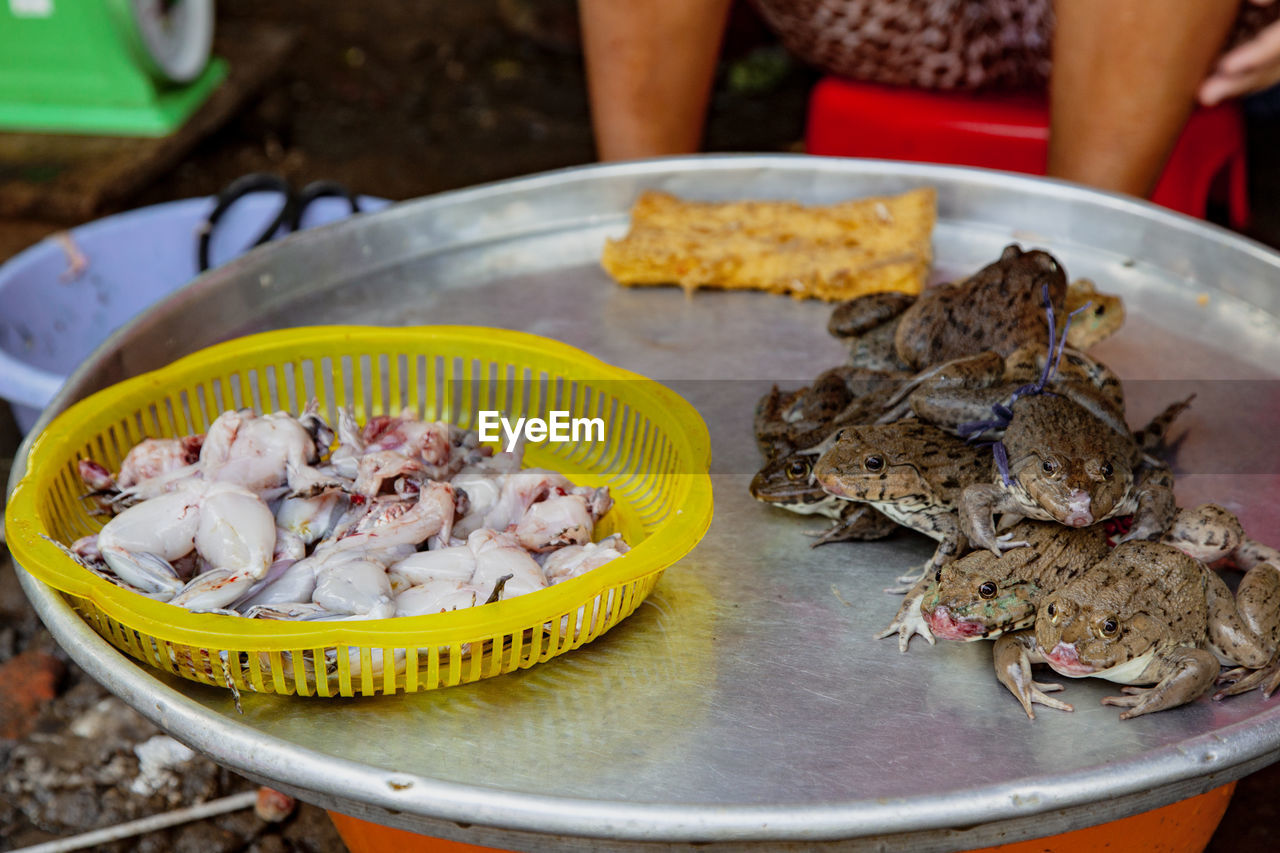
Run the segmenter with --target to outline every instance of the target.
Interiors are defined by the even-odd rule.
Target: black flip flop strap
[[[295,210],[298,204],[290,186],[284,178],[270,173],[250,173],[234,180],[216,196],[215,207],[200,228],[197,259],[198,271],[202,273],[210,268],[209,258],[210,246],[214,229],[230,207],[241,198],[250,193],[268,191],[280,193],[285,199],[277,215],[253,242],[252,247],[266,243],[286,222],[294,222],[301,217]]]

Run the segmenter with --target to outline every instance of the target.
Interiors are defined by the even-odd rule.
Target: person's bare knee
[[[1196,93],[1220,49],[1239,8],[1239,0],[1070,0],[1055,3],[1056,22],[1051,83],[1051,126],[1048,174],[1104,188],[1145,196],[1153,189],[1165,162],[1195,102]]]

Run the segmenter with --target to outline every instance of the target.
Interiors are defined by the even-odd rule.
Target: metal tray
[[[1280,418],[1280,256],[1230,233],[1145,204],[1056,182],[981,170],[800,156],[707,156],[571,169],[417,200],[268,245],[196,280],[117,332],[73,375],[44,418],[97,389],[217,341],[254,331],[313,323],[476,323],[547,334],[672,385],[699,408],[713,431],[716,517],[703,544],[670,570],[638,612],[598,642],[531,670],[459,688],[389,698],[325,701],[247,695],[240,716],[227,693],[160,676],[117,653],[76,617],[60,597],[22,572],[22,582],[45,622],[80,665],[170,733],[235,770],[344,813],[447,838],[511,848],[613,848],[711,843],[740,848],[830,842],[842,849],[959,849],[1050,834],[1155,807],[1225,783],[1280,758],[1280,703],[1254,694],[1122,722],[1097,700],[1111,689],[1089,680],[1068,683],[1073,715],[1043,709],[1032,723],[993,677],[988,644],[915,643],[907,656],[871,635],[890,621],[899,599],[881,592],[893,577],[930,554],[932,542],[906,532],[881,542],[810,547],[802,533],[816,522],[756,504],[745,488],[758,463],[750,428],[752,406],[771,382],[800,385],[844,356],[824,329],[830,306],[759,294],[620,288],[597,264],[603,238],[624,232],[628,208],[641,188],[660,188],[697,199],[782,198],[818,203],[930,184],[939,190],[940,216],[935,237],[937,279],[971,272],[1013,241],[1051,249],[1073,277],[1088,276],[1125,298],[1130,316],[1123,331],[1095,351],[1125,377],[1135,424],[1189,389],[1201,395],[1182,423],[1177,492],[1184,505],[1210,499],[1234,508],[1264,541],[1280,526],[1280,487],[1272,432]]]

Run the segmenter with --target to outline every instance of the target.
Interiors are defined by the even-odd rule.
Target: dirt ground
[[[477,0],[461,3],[444,0],[338,2],[221,0],[218,15],[225,24],[269,23],[297,28],[298,42],[285,68],[241,114],[198,146],[171,174],[140,192],[129,207],[212,193],[251,170],[282,173],[297,185],[320,178],[336,179],[358,192],[397,200],[593,160],[593,152],[572,0]],[[134,748],[160,733],[78,670],[48,638],[21,593],[6,554],[0,562],[0,676],[10,688],[0,702],[0,850],[15,848],[254,787],[198,756],[160,778],[150,792],[130,792],[140,767]],[[816,74],[789,61],[755,18],[741,10],[735,16],[718,80],[705,147],[714,151],[795,151],[802,140],[806,93]],[[285,823],[268,824],[246,811],[100,848],[111,851],[342,851],[343,845],[322,810],[302,805]],[[1280,839],[1280,818],[1273,793],[1280,781],[1279,765],[1244,780],[1210,851],[1275,850]],[[1280,120],[1256,118],[1250,129],[1255,237],[1280,246]],[[54,228],[42,223],[10,223],[0,235],[0,261]],[[18,437],[6,410],[0,416],[0,480],[5,479]]]

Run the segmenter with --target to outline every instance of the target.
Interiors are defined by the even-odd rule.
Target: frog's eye
[[[845,432],[845,429],[841,429],[836,432],[832,438],[833,442],[839,442],[842,438]]]
[[[1042,471],[1047,474],[1054,474],[1058,468],[1056,461],[1049,459],[1044,459],[1041,464]]]
[[[942,575],[942,570],[940,567],[935,573],[934,580],[935,578],[935,582],[940,583]]]
[[[1055,603],[1050,602],[1046,609],[1046,613],[1052,623],[1057,624],[1059,614],[1059,610]]]
[[[786,476],[793,481],[807,476],[810,470],[810,466],[807,460],[799,459],[791,461],[786,468]]]
[[[1101,473],[1104,478],[1109,479],[1113,476],[1114,470],[1112,465],[1109,461],[1102,464],[1100,470]]]
[[[997,593],[997,586],[994,582],[986,581],[979,586],[978,591],[980,596],[984,599],[989,599],[994,598]]]
[[[874,472],[882,470],[884,466],[884,458],[878,455],[869,455],[864,460],[864,467],[869,471]]]
[[[1098,625],[1101,635],[1106,638],[1111,638],[1115,636],[1118,631],[1119,626],[1117,620],[1113,617],[1106,617]]]

